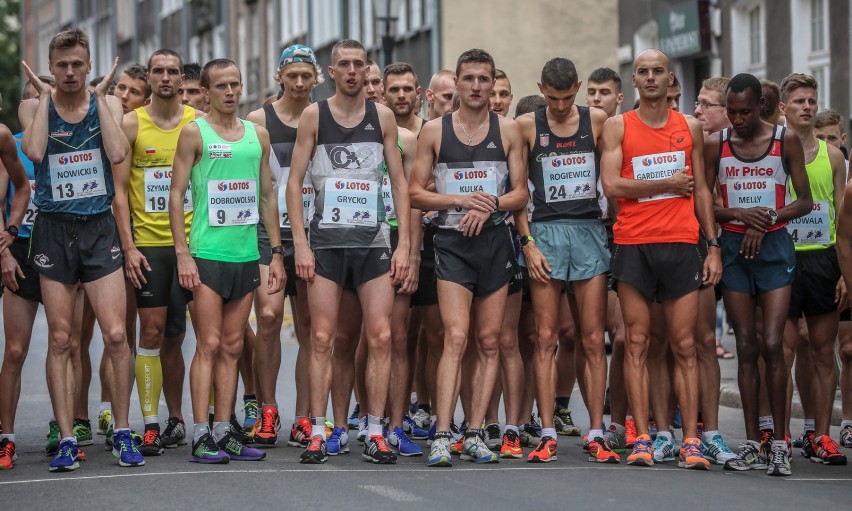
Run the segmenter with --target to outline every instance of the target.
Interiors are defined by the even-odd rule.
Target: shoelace
[[[681,447],[682,450],[685,451],[687,456],[702,456],[698,446],[694,445],[695,444],[684,443]]]
[[[265,433],[275,433],[276,430],[275,425],[275,411],[265,411],[260,418],[260,426],[258,430]]]
[[[782,465],[785,463],[785,459],[786,449],[772,449],[771,453],[772,461],[771,461],[773,465]]]
[[[159,435],[159,432],[153,429],[149,429],[144,432],[143,441],[144,444],[151,444],[155,442]]]
[[[390,452],[389,448],[384,437],[385,436],[377,435],[370,438],[375,444],[377,450],[381,452]]]
[[[322,439],[319,435],[314,435],[316,436],[311,437],[310,444],[309,442],[308,450],[311,451],[321,450],[323,440]]]
[[[180,423],[179,419],[173,418],[167,419],[167,425],[163,433],[163,436],[171,436],[175,434],[175,431]]]
[[[256,401],[249,401],[245,402],[243,410],[247,418],[252,418],[256,419],[258,416],[258,406]]]

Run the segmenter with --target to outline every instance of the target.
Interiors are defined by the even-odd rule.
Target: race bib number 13
[[[57,202],[104,195],[107,193],[105,184],[104,169],[100,150],[86,150],[66,153],[49,155],[49,163],[51,182],[52,199]]]

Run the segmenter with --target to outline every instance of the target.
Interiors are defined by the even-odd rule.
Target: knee
[[[164,333],[164,325],[146,324],[141,327],[140,332],[140,347],[148,349],[155,349],[161,346]]]
[[[20,372],[26,357],[26,353],[22,346],[10,344],[7,337],[7,342],[3,362],[4,369],[9,369],[16,373]]]
[[[244,342],[243,333],[239,331],[239,333],[229,336],[223,338],[220,344],[219,351],[222,354],[232,358],[239,358],[242,354]]]
[[[477,348],[480,355],[486,358],[496,358],[500,353],[501,346],[500,345],[499,336],[486,334],[482,336],[479,340]]]
[[[646,359],[650,345],[650,335],[646,332],[631,332],[625,340],[625,359],[629,358],[637,361]]]
[[[367,336],[368,347],[370,352],[389,353],[391,348],[392,338],[390,328],[383,328]],[[406,347],[404,341],[401,347],[404,353]]]
[[[605,350],[604,345],[605,341],[603,329],[599,331],[595,331],[583,336],[583,343],[584,353],[587,358],[601,359],[605,357]]]
[[[570,349],[565,345],[569,344],[573,345],[573,341],[568,341],[563,337],[559,337],[557,331],[551,327],[547,326],[541,326],[537,331],[536,347],[537,351],[551,353],[556,349],[557,341],[560,345],[560,349],[563,349],[563,345],[566,349]]]
[[[845,367],[849,364],[852,364],[852,342],[848,342],[846,343],[842,343],[839,348],[839,354],[841,362]]]
[[[106,350],[116,352],[123,348],[127,348],[126,338],[126,332],[123,324],[117,327],[102,331],[102,334]]]
[[[506,331],[500,333],[499,340],[499,347],[501,356],[508,357],[512,356],[514,354],[519,352],[519,346],[517,332],[511,332],[513,331],[505,332]]]
[[[690,335],[684,335],[670,340],[670,346],[674,360],[680,363],[688,362],[694,364],[696,359],[696,346],[694,336]]]
[[[312,333],[311,340],[311,352],[318,355],[327,356],[335,343],[335,337],[333,333],[325,330],[316,330]],[[348,337],[342,342],[337,343],[344,347],[341,354],[347,351],[350,343]],[[343,341],[342,335],[340,339]],[[350,350],[354,353],[354,350]]]
[[[444,353],[460,358],[463,356],[465,350],[467,339],[467,332],[459,329],[450,329],[445,332],[444,341]]]
[[[258,319],[260,329],[264,336],[271,335],[280,330],[283,320],[283,311],[279,311],[269,305],[261,308]]]

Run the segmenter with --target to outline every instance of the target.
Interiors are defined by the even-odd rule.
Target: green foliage
[[[6,125],[14,132],[20,131],[20,126],[17,115],[18,106],[20,102],[21,88],[21,81],[20,20],[19,16],[20,0],[0,0],[0,78],[0,94],[2,94],[2,111],[0,111],[0,122]]]

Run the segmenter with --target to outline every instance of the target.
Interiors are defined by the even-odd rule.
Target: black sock
[[[244,402],[253,401],[251,400],[255,401],[257,400],[255,394],[245,394],[243,398]]]
[[[570,396],[568,397],[556,397],[555,400],[555,407],[557,410],[560,409],[567,409],[569,408]]]
[[[431,415],[431,406],[428,404],[419,404],[419,408],[421,409],[428,414]]]

